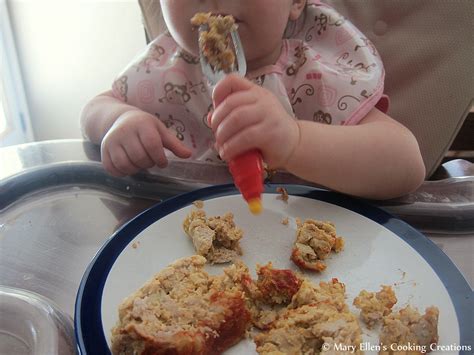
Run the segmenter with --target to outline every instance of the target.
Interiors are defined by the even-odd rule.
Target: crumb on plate
[[[277,187],[276,191],[280,194],[277,197],[277,199],[281,200],[287,203],[289,198],[289,195],[286,189],[282,187]]]
[[[196,208],[201,209],[204,207],[204,201],[200,200],[197,200],[193,202],[193,204]]]

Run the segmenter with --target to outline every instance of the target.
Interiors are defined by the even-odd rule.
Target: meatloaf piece
[[[438,325],[439,311],[437,307],[432,306],[427,308],[423,316],[414,308],[407,306],[398,312],[390,314],[383,319],[383,325],[380,337],[380,342],[382,346],[382,350],[379,354],[386,355],[409,355],[422,354],[421,349],[426,349],[426,352],[430,352],[432,346],[438,343]],[[402,346],[406,346],[409,350],[405,351]],[[396,351],[400,347],[401,351]]]
[[[124,355],[155,354],[219,354],[240,341],[245,335],[250,323],[250,316],[240,284],[236,284],[228,275],[212,276],[205,272],[203,268],[206,262],[204,257],[198,255],[178,260],[157,274],[141,288],[123,301],[119,308],[119,321],[112,331],[112,353]]]
[[[295,241],[291,256],[291,260],[300,268],[315,271],[322,271],[326,269],[326,264],[322,261],[330,255],[331,251],[339,252],[343,249],[344,241],[342,237],[337,236],[335,226],[330,222],[325,222],[309,219],[304,222],[299,224],[297,229]]]
[[[355,350],[346,352],[360,354],[361,330],[356,316],[351,313],[345,303],[345,286],[336,279],[329,282],[321,282],[318,287],[305,279],[299,289],[288,306],[280,311],[277,318],[271,325],[269,330],[256,335],[254,339],[257,346],[257,353],[262,354],[317,354],[321,352],[331,354],[340,354],[335,345],[342,346]]]
[[[207,217],[204,210],[193,210],[185,219],[183,223],[183,228],[185,232],[191,239],[198,254],[203,256],[211,263],[224,263],[232,261],[238,256],[242,254],[239,242],[243,235],[242,230],[235,225],[232,213],[227,213],[222,216]]]

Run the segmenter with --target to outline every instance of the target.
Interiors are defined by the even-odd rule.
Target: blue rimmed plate
[[[313,218],[335,222],[337,233],[345,238],[345,249],[341,253],[332,255],[327,261],[327,270],[320,274],[305,273],[313,281],[328,280],[335,277],[346,285],[348,305],[361,290],[378,291],[381,285],[393,285],[398,298],[396,310],[409,304],[423,311],[427,306],[435,305],[440,309],[439,327],[439,345],[454,349],[467,348],[473,344],[472,290],[450,259],[432,242],[407,224],[378,208],[361,201],[335,193],[302,186],[284,186],[290,194],[288,204],[276,198],[276,186],[267,186],[263,199],[265,210],[259,217],[251,215],[241,197],[231,184],[200,189],[165,201],[144,212],[125,225],[110,238],[97,254],[84,274],[77,296],[75,314],[75,325],[79,351],[83,354],[105,354],[109,352],[110,332],[118,319],[118,306],[124,298],[136,290],[156,273],[175,260],[195,253],[192,244],[182,230],[182,222],[196,200],[204,200],[204,210],[210,215],[217,215],[232,211],[237,225],[243,229],[244,235],[241,244],[244,253],[242,259],[252,270],[257,263],[264,264],[271,260],[275,267],[296,269],[289,259],[296,228],[295,218]],[[248,354],[256,351],[252,341],[245,340],[227,352],[234,354]],[[364,329],[364,346],[369,347],[378,344],[376,332]],[[221,270],[221,266],[208,266],[209,272],[216,273]],[[291,222],[286,226],[280,222],[286,217]]]

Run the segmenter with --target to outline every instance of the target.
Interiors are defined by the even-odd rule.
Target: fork
[[[235,158],[228,163],[230,172],[233,178],[235,184],[248,204],[250,211],[254,214],[259,214],[262,210],[261,195],[263,191],[263,162],[261,152],[257,149],[252,149]],[[207,78],[210,84],[214,86],[229,73],[235,73],[241,77],[245,76],[247,68],[243,47],[239,36],[237,30],[232,30],[230,33],[233,44],[234,53],[236,59],[231,71],[227,73],[222,70],[215,70],[208,62],[203,54],[200,45],[200,61],[203,73]],[[199,32],[206,31],[209,27],[202,24],[199,28]],[[235,62],[238,64],[236,69]]]
[[[247,68],[245,56],[242,44],[240,38],[236,29],[229,32],[232,40],[233,46],[234,51],[237,64],[237,69],[234,62],[233,70],[227,73],[222,70],[214,70],[205,57],[202,52],[201,46],[199,46],[200,62],[203,73],[206,77],[211,85],[214,86],[227,74],[231,73],[235,73],[243,78],[246,74]],[[208,25],[203,24],[199,26],[199,33],[203,32],[208,30]]]

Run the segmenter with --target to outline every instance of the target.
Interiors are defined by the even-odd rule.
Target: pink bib
[[[279,60],[274,64],[246,74],[247,78],[269,90],[278,97],[284,108],[297,119],[313,121],[326,124],[340,125],[357,124],[375,106],[386,112],[389,101],[383,96],[384,80],[384,68],[378,52],[372,44],[357,28],[331,7],[314,0],[309,0],[307,12],[301,22],[288,26],[289,38],[283,41],[282,51]],[[177,137],[193,150],[192,159],[220,162],[217,152],[213,149],[214,137],[207,123],[207,115],[212,107],[211,95],[212,89],[202,75],[199,59],[188,54],[181,49],[169,34],[162,34],[149,44],[145,52],[133,61],[119,76],[113,84],[113,93],[115,97],[154,115],[175,133]]]

